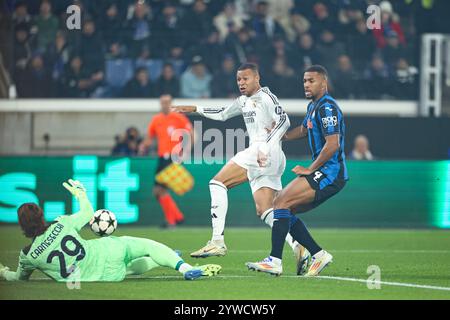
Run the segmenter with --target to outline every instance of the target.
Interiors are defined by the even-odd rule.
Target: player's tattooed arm
[[[307,136],[307,129],[302,125],[299,126],[285,133],[282,140],[284,141],[288,141],[292,140],[299,139],[303,138]]]

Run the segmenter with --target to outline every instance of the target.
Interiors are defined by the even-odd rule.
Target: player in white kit
[[[223,107],[177,106],[171,107],[175,111],[185,113],[195,112],[207,118],[223,121],[242,114],[250,140],[249,147],[237,153],[216,175],[209,183],[211,198],[211,213],[213,230],[212,239],[202,248],[190,254],[194,257],[225,256],[227,249],[224,240],[224,233],[225,221],[228,205],[227,190],[245,182],[249,181],[256,206],[257,215],[272,228],[273,222],[273,210],[272,205],[275,194],[282,189],[281,177],[285,169],[286,159],[280,143],[290,125],[289,118],[280,105],[276,96],[266,87],[261,87],[258,66],[249,62],[239,67],[237,74],[237,84],[242,95],[236,99],[231,106]],[[307,253],[304,248],[292,240],[292,237],[288,233],[286,240],[292,248],[296,256],[298,264],[303,264]]]

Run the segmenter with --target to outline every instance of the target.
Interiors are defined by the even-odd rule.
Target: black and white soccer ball
[[[100,209],[95,212],[94,215],[89,224],[92,231],[97,235],[101,237],[108,236],[112,234],[117,228],[117,221],[116,217],[114,213],[108,210],[104,209]]]

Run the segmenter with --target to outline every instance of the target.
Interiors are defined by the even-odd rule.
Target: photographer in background
[[[116,144],[112,150],[111,154],[118,156],[118,155],[123,156],[135,156],[138,154],[139,146],[142,140],[140,136],[139,131],[134,127],[129,127],[126,131],[125,135],[121,137],[116,136]]]

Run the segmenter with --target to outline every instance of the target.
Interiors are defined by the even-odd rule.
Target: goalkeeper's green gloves
[[[63,182],[63,186],[78,200],[81,198],[87,197],[86,196],[86,190],[82,183],[80,181],[76,180],[69,179],[68,182],[70,183]]]
[[[10,270],[9,269],[9,268],[5,266],[0,263],[0,279],[5,279],[6,281],[5,273]]]

